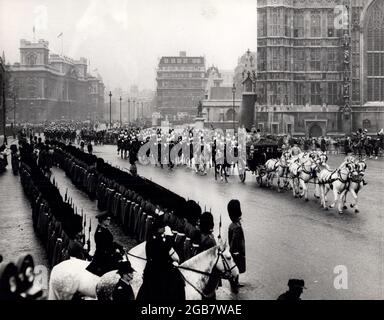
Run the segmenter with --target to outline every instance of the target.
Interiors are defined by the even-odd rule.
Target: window
[[[294,37],[296,38],[300,38],[304,37],[304,16],[300,13],[299,13],[294,16]]]
[[[289,17],[288,12],[285,12],[284,17],[285,36],[287,37],[291,37],[291,30],[290,21]]]
[[[305,97],[305,85],[301,83],[296,83],[294,84],[295,96],[295,104],[298,105],[304,105],[306,104]]]
[[[311,37],[321,37],[321,18],[320,13],[314,12],[311,15],[311,29],[310,27],[311,33]]]
[[[287,127],[286,131],[288,131],[286,133],[291,135],[292,133],[292,124],[289,123],[285,125],[287,126],[286,129]]]
[[[311,83],[311,104],[314,105],[320,105],[322,104],[321,99],[320,93],[321,91],[320,83]]]
[[[272,12],[272,21],[271,25],[272,35],[270,36],[278,36],[279,29],[278,18],[278,14],[277,9],[273,9]]]
[[[177,63],[179,63],[180,64],[182,60],[179,58],[177,59]]]
[[[260,13],[259,12],[258,19],[259,19],[258,26],[258,36],[260,37],[264,37],[266,36],[267,24],[266,14],[265,11]]]
[[[363,128],[366,129],[370,129],[371,127],[371,121],[368,119],[364,119],[363,122]]]
[[[330,37],[334,37],[336,36],[335,32],[334,23],[335,16],[333,10],[330,10],[327,15],[327,32],[328,32],[327,36]]]
[[[271,105],[276,105],[277,103],[277,83],[270,83],[270,84],[269,101]]]
[[[272,125],[271,123],[271,133],[275,135],[276,135],[280,132],[278,131],[279,129],[279,124],[277,124],[273,123]]]
[[[168,59],[166,57],[164,60],[164,63],[168,64],[166,63],[168,63]]]
[[[355,101],[359,101],[360,99],[360,84],[359,80],[353,80],[352,83],[352,100]]]
[[[188,59],[183,59],[183,63],[186,64],[188,63]]]
[[[278,71],[280,69],[280,65],[279,52],[280,48],[272,48],[272,63],[271,70]]]
[[[296,52],[295,69],[295,71],[304,71],[306,70],[305,65],[305,50],[303,49],[298,49]]]
[[[175,58],[171,58],[171,63],[175,63]]]
[[[320,61],[321,57],[321,49],[312,49],[310,53],[310,63],[311,71],[321,71],[321,65]]]
[[[327,65],[328,71],[336,71],[339,69],[338,66],[339,65],[338,58],[338,50],[333,48],[329,48],[331,49],[328,49],[327,58]]]
[[[338,95],[338,84],[336,83],[328,83],[328,105],[337,105],[338,103],[339,98]]]

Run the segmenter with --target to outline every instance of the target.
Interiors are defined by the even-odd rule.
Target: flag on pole
[[[60,32],[57,36],[57,38],[60,38],[63,34],[63,32]]]

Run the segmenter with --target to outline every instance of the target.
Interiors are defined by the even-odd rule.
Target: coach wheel
[[[244,172],[242,173],[239,172],[239,178],[242,183],[244,183],[246,179],[246,171],[242,171]]]
[[[28,254],[28,255],[20,257],[17,262],[18,276],[19,283],[20,287],[20,291],[23,292],[27,290],[32,287],[34,280],[35,276],[34,275],[34,261],[31,255]]]

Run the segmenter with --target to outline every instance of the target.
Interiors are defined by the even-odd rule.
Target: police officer
[[[300,297],[303,292],[303,289],[306,289],[304,280],[293,279],[289,279],[288,284],[289,290],[286,292],[280,295],[277,300],[294,301],[300,301],[301,299]]]
[[[119,263],[118,273],[121,277],[116,285],[112,294],[112,297],[113,301],[121,301],[134,300],[135,298],[130,282],[133,278],[133,272],[136,272],[135,271],[132,267],[129,261],[124,261]]]

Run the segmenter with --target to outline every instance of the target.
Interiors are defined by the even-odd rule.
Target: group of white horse
[[[315,184],[315,198],[320,199],[323,208],[328,210],[327,201],[327,195],[330,190],[333,190],[334,202],[328,207],[333,208],[338,204],[338,210],[341,215],[346,207],[346,197],[349,192],[355,201],[351,204],[351,208],[355,208],[355,212],[359,213],[358,202],[358,194],[364,184],[364,177],[367,166],[365,160],[358,160],[349,155],[339,168],[333,169],[327,164],[328,158],[327,154],[321,151],[303,152],[296,156],[292,156],[289,151],[285,151],[282,155],[280,159],[272,159],[267,161],[265,165],[265,174],[262,179],[264,180],[267,187],[272,186],[273,180],[277,177],[277,186],[279,193],[281,190],[281,184],[283,181],[283,187],[291,187],[294,197],[304,197],[308,202],[308,188],[310,183]]]
[[[115,287],[120,278],[117,270],[113,270],[100,277],[93,274],[86,270],[87,266],[91,262],[74,258],[71,258],[58,264],[52,269],[50,276],[48,298],[50,300],[71,300],[75,294],[79,294],[90,299],[107,300],[112,300],[112,294]],[[239,271],[233,259],[226,243],[219,239],[219,245],[205,251],[184,262],[178,267],[185,282],[185,291],[187,300],[200,300],[212,295],[216,290],[217,286],[221,278],[236,282],[239,275]],[[129,251],[125,258],[129,260],[134,270],[133,277],[131,284],[133,290],[136,297],[142,283],[142,277],[146,262],[146,257],[145,248],[146,242],[143,242]],[[207,287],[212,288],[213,292],[207,292]]]

